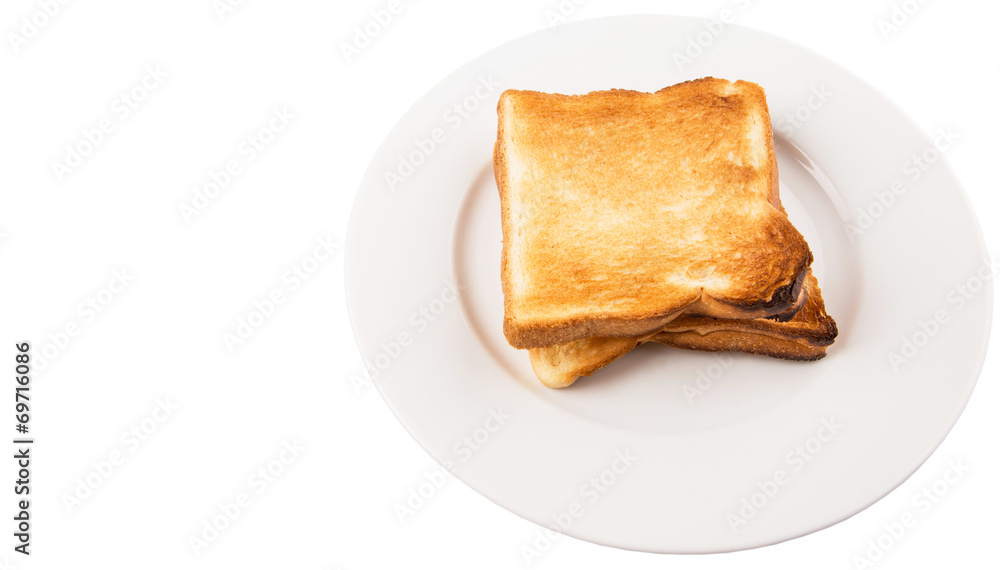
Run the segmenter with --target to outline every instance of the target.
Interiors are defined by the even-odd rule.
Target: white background
[[[457,0],[401,1],[402,12],[349,63],[339,46],[389,2],[246,1],[221,17],[211,0],[148,3],[117,1],[68,2],[24,43],[12,39],[41,8],[36,0],[6,0],[0,10],[0,243],[0,361],[13,363],[13,343],[24,340],[59,351],[32,381],[32,552],[30,559],[12,551],[12,521],[0,562],[16,568],[264,568],[523,567],[519,549],[533,540],[538,527],[502,509],[452,478],[414,515],[401,524],[392,508],[437,467],[397,422],[374,388],[358,383],[363,368],[346,318],[341,252],[310,266],[318,238],[342,245],[352,199],[374,150],[410,105],[459,65],[502,43],[548,26],[546,11],[558,9],[558,1],[461,2]],[[839,62],[896,101],[927,132],[950,125],[962,135],[947,157],[977,210],[990,251],[998,251],[996,166],[1000,53],[995,27],[1000,9],[994,2],[928,0],[887,40],[877,24],[892,15],[893,1],[752,0],[737,22],[786,37]],[[997,349],[989,354],[976,394],[950,436],[919,472],[881,502],[833,528],[782,544],[740,553],[682,557],[626,552],[561,537],[535,566],[545,568],[855,568],[854,559],[911,505],[912,496],[942,477],[949,461],[962,461],[973,469],[876,564],[881,568],[996,567],[1000,468],[997,458]],[[659,13],[715,18],[728,3],[577,0],[568,21],[618,14]],[[222,338],[275,288],[287,297],[248,341],[231,352]],[[188,224],[178,209],[232,159],[240,161],[240,174]],[[243,491],[251,501],[209,547],[195,554],[188,540]],[[114,126],[77,169],[59,180],[51,166],[106,118]],[[286,108],[296,117],[250,162],[239,145],[267,124],[275,108]],[[118,98],[142,82],[148,65],[166,76],[125,118]],[[283,442],[304,448],[263,491],[254,472],[281,457]],[[85,307],[124,268],[129,284],[91,315]],[[0,469],[4,514],[15,511],[10,456]],[[64,502],[88,476],[101,484],[71,509]],[[304,264],[316,270],[296,288],[285,274]],[[117,451],[122,459],[105,478],[94,473]],[[150,432],[142,442],[121,437],[135,425]],[[3,431],[13,435],[13,410],[3,407]],[[177,407],[169,415],[155,414],[158,399]]]

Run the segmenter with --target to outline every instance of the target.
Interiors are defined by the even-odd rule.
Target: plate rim
[[[356,243],[359,239],[358,205],[372,180],[380,178],[375,159],[383,155],[412,112],[431,100],[442,84],[462,75],[475,66],[479,61],[533,37],[551,35],[554,29],[592,25],[614,21],[624,22],[645,19],[667,20],[695,25],[712,20],[688,15],[648,14],[623,14],[581,19],[552,28],[536,30],[505,41],[475,56],[442,77],[407,108],[388,132],[372,155],[352,202],[345,240],[344,281],[348,319],[359,355],[364,363],[364,374],[371,376],[357,322],[359,318],[355,300],[351,251],[357,249]],[[717,549],[667,550],[618,544],[573,532],[559,533],[592,543],[623,550],[667,554],[705,554],[734,552],[757,549],[796,539],[837,525],[874,506],[906,482],[935,455],[962,417],[978,386],[989,350],[992,330],[995,279],[991,279],[984,301],[988,310],[985,314],[984,326],[969,388],[949,420],[943,435],[933,446],[931,452],[896,483],[886,489],[872,502],[862,505],[847,515],[814,528],[807,528],[784,537],[751,545]],[[727,27],[740,28],[743,32],[758,35],[794,48],[849,76],[921,133],[921,143],[931,143],[931,137],[909,113],[881,90],[845,66],[813,49],[773,32],[739,24],[727,24]],[[963,184],[946,156],[942,155],[937,162],[944,166],[947,178],[953,182],[964,207],[969,216],[980,251],[989,257],[990,251],[982,230],[980,218]],[[441,461],[426,447],[387,395],[378,379],[373,379],[373,384],[399,423],[436,464],[444,468]],[[548,528],[496,498],[481,491],[465,480],[461,473],[450,472],[454,478],[494,504],[529,522]],[[448,231],[455,234],[454,222]]]

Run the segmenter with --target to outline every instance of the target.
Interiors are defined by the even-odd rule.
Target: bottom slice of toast
[[[806,299],[800,310],[786,323],[770,319],[721,319],[712,317],[681,315],[660,330],[640,337],[594,337],[563,344],[528,350],[533,370],[544,385],[551,388],[562,388],[572,384],[581,376],[587,376],[623,356],[642,343],[651,341],[683,349],[706,351],[736,351],[793,360],[817,360],[825,356],[827,347],[832,344],[838,333],[834,319],[827,314],[818,283],[810,270],[805,282]]]

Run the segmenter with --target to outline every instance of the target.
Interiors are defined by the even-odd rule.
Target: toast
[[[532,367],[544,385],[551,388],[561,388],[571,385],[579,376],[587,376],[623,356],[642,342],[655,342],[679,348],[704,351],[736,351],[792,360],[817,360],[826,356],[826,348],[833,343],[838,333],[836,322],[826,313],[825,304],[817,281],[810,271],[806,279],[805,291],[807,299],[804,305],[789,321],[783,322],[771,319],[745,319],[735,320],[689,315],[682,315],[665,326],[663,330],[637,337],[599,337],[584,339],[561,345],[529,350]]]
[[[503,241],[501,274],[504,297],[504,334],[514,348],[535,348],[599,337],[626,337],[623,346],[637,338],[657,333],[681,314],[735,320],[790,315],[797,307],[812,255],[803,237],[789,221],[778,200],[778,177],[770,119],[763,90],[754,83],[707,78],[671,86],[654,93],[614,90],[574,96],[510,90],[501,94],[494,169],[501,200]],[[671,337],[680,344],[688,337]]]

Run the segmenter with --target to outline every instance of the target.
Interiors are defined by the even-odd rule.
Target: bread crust
[[[760,335],[735,331],[720,330],[703,335],[694,332],[662,333],[654,336],[649,340],[662,344],[682,349],[712,352],[740,352],[796,361],[817,361],[827,356],[825,346],[815,346],[806,342],[778,337],[765,338],[766,335]]]

